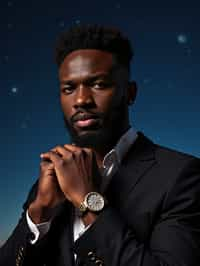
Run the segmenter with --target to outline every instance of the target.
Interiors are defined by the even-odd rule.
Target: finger
[[[65,144],[64,147],[66,149],[72,152],[75,152],[81,150],[81,148],[77,146],[69,144]]]
[[[51,163],[53,162],[48,159],[42,159],[40,163],[40,165],[44,166],[42,165],[50,167],[54,167],[53,163]]]
[[[89,148],[82,148],[84,151],[88,156],[93,156],[91,155],[95,152],[91,149]]]
[[[41,163],[49,163],[47,164],[51,163],[50,159],[46,158],[43,158],[43,154],[40,155],[41,159]]]
[[[41,154],[42,159],[48,160],[49,162],[49,160],[56,165],[62,161],[62,158],[57,154],[53,151],[49,151],[49,152]]]
[[[58,145],[60,146],[57,146],[54,148],[50,150],[54,152],[57,154],[62,157],[67,157],[69,153],[69,151],[62,146]]]
[[[82,164],[85,165],[85,170],[86,168],[88,172],[87,175],[90,176],[92,175],[92,150],[88,148],[81,148],[81,154]]]

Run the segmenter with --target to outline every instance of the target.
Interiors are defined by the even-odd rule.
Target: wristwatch
[[[85,215],[88,211],[96,213],[98,213],[102,211],[104,209],[106,201],[104,197],[100,194],[97,192],[89,192],[85,197],[83,201],[80,205],[79,208],[79,214],[81,217]]]

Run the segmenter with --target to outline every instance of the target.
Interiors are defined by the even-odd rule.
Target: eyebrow
[[[85,79],[84,83],[91,82],[93,82],[99,79],[104,79],[108,80],[108,79],[110,80],[111,79],[111,75],[106,73],[99,73],[91,75]],[[74,80],[72,79],[68,79],[70,80],[63,80],[62,79],[61,84],[73,84],[74,82]]]

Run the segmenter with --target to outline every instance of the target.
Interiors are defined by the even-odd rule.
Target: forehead
[[[67,78],[74,78],[82,76],[93,74],[100,72],[102,72],[107,73],[111,71],[114,65],[114,58],[112,54],[112,53],[104,51],[93,49],[84,49],[82,50],[77,50],[72,52],[64,58],[64,59],[59,69],[59,77],[62,78],[66,77]]]

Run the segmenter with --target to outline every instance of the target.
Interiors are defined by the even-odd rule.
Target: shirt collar
[[[130,127],[121,137],[114,148],[109,152],[106,154],[103,160],[103,168],[109,169],[113,164],[120,164],[125,155],[128,151],[129,149],[135,141],[138,135],[136,131],[133,127]]]

